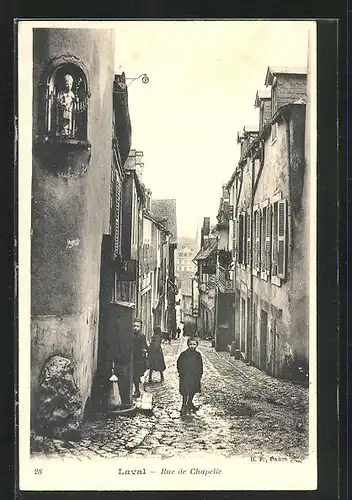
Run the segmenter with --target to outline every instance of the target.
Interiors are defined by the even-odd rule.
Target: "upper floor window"
[[[45,133],[50,137],[55,138],[59,137],[80,140],[87,140],[87,117],[88,99],[89,95],[87,78],[83,70],[75,64],[71,63],[62,63],[54,68],[48,78],[47,83],[47,90],[45,98]]]

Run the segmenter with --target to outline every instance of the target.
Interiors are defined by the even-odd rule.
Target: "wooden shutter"
[[[255,213],[256,224],[255,225],[255,245],[256,257],[254,265],[256,270],[259,272],[260,270],[260,264],[261,240],[260,235],[261,237],[261,214],[260,209],[257,209]]]
[[[285,279],[286,277],[286,267],[287,245],[287,200],[282,200],[278,202],[278,265],[278,277]]]
[[[266,227],[267,219],[266,215],[267,211],[267,207],[266,206],[262,208],[261,223],[261,242],[260,253],[261,269],[264,273],[265,271],[265,251],[266,231]]]
[[[266,231],[265,236],[265,271],[268,276],[270,274],[271,256],[271,207],[269,204],[266,209],[266,222],[265,226]]]
[[[272,207],[272,265],[271,272],[272,276],[277,276],[278,258],[278,202],[275,202]]]
[[[233,226],[233,233],[232,238],[233,236],[232,245],[232,254],[234,259],[236,260],[237,252],[237,232],[238,234],[237,225],[237,221],[235,218],[232,222]]]
[[[251,220],[252,218],[250,213],[247,213],[246,216],[246,263],[249,267],[250,266],[251,260],[251,233],[252,229],[251,224]]]
[[[240,214],[238,220],[238,262],[240,265],[243,261],[243,218],[242,214]]]

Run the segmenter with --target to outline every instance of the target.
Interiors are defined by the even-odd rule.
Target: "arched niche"
[[[38,135],[36,139],[37,150],[46,166],[54,172],[61,173],[68,172],[72,175],[80,175],[87,169],[90,158],[91,145],[88,141],[88,118],[90,90],[89,85],[89,73],[86,67],[78,58],[71,54],[64,54],[50,60],[44,69],[39,86],[39,110]]]
[[[62,137],[80,140],[87,140],[88,101],[90,94],[89,85],[88,70],[80,60],[71,54],[66,54],[51,60],[45,69],[41,83],[42,93],[41,99],[42,103],[42,110],[41,117],[44,118],[42,125],[44,125],[43,133],[50,138],[57,137]]]

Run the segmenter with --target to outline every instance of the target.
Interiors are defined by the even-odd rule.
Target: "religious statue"
[[[76,101],[76,97],[72,90],[73,82],[73,78],[70,74],[66,74],[63,79],[64,83],[63,88],[58,94],[58,131],[59,135],[68,136],[73,135],[74,122],[73,117],[74,105]]]

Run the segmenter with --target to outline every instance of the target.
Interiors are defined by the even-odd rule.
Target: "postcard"
[[[296,20],[188,20],[66,21],[24,20],[18,21],[19,261],[19,490],[167,491],[172,490],[315,490],[317,486],[316,237],[316,21]]]

